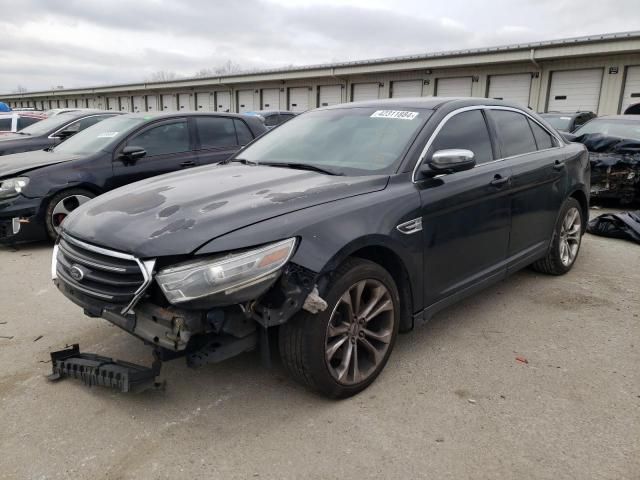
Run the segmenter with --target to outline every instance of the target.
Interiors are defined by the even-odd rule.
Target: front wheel
[[[546,256],[536,262],[532,265],[533,269],[542,273],[554,275],[561,275],[567,273],[573,266],[577,258],[580,248],[583,231],[583,212],[581,206],[577,200],[573,198],[568,198],[562,206],[554,231],[550,249]]]
[[[329,306],[324,312],[313,314],[303,311],[280,328],[279,338],[280,350],[284,366],[297,381],[329,397],[342,398],[352,396],[368,387],[384,368],[394,345],[399,325],[399,295],[394,280],[386,270],[376,263],[361,259],[348,259],[335,273],[335,280],[324,297]]]
[[[56,194],[50,201],[47,207],[45,220],[47,233],[50,239],[55,241],[60,234],[63,222],[70,213],[81,205],[87,202],[96,196],[92,192],[82,189],[71,189]]]

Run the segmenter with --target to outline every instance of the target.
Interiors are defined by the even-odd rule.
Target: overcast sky
[[[41,0],[0,0],[0,92],[12,92],[19,85],[34,91],[61,85],[68,88],[145,80],[155,71],[164,70],[191,77],[199,70],[218,66],[229,60],[248,69],[289,66],[488,46],[601,33],[628,31],[639,28],[640,0],[449,0],[438,2],[419,0]]]

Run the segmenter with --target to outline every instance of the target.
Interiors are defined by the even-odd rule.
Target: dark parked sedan
[[[113,191],[76,210],[63,225],[63,232],[54,252],[52,271],[58,288],[91,317],[102,317],[153,346],[158,360],[185,356],[190,367],[215,362],[258,347],[268,359],[271,331],[278,328],[279,346],[284,365],[295,379],[331,397],[346,397],[365,389],[385,367],[399,330],[405,331],[442,309],[528,265],[546,274],[566,274],[576,261],[588,214],[589,168],[585,147],[566,143],[540,117],[520,107],[495,100],[423,98],[365,102],[324,108],[302,114],[254,142],[225,164],[162,176]],[[53,356],[56,375],[74,374],[76,361],[84,361],[76,348]],[[95,383],[123,386],[122,382],[111,382],[102,360],[95,371],[86,370],[83,377]]]
[[[13,134],[0,137],[0,155],[6,155],[55,147],[55,146],[79,132],[101,121],[119,114],[100,110],[84,110],[82,111],[65,113],[39,121]],[[0,159],[0,163],[4,160]]]
[[[581,111],[572,113],[550,112],[539,115],[546,120],[549,124],[561,132],[566,132],[570,133],[573,132],[592,119],[597,117],[595,113],[588,111]]]
[[[102,193],[145,178],[174,171],[226,160],[241,147],[266,131],[261,121],[257,118],[226,114],[181,113],[119,115],[101,122],[76,135],[53,149],[10,155],[0,159],[0,243],[11,243],[57,237],[61,224],[70,212],[82,204]],[[62,114],[52,118],[58,119],[68,114]]]

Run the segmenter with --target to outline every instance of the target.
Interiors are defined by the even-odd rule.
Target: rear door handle
[[[501,187],[509,182],[510,178],[511,177],[504,177],[500,174],[496,174],[493,179],[490,183],[491,186],[497,187]]]
[[[562,161],[556,160],[553,166],[554,170],[560,170],[564,169],[566,165],[564,161]]]
[[[180,165],[182,168],[186,168],[195,167],[196,165],[196,163],[195,162],[190,160],[191,161],[185,161],[180,164]]]

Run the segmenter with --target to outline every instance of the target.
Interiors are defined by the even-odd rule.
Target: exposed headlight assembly
[[[4,180],[0,180],[0,198],[9,198],[17,195],[21,193],[24,188],[29,184],[29,177],[18,177]]]
[[[232,254],[225,257],[186,263],[161,270],[155,277],[170,304],[179,304],[200,299],[218,294],[229,295],[275,278],[294,252],[296,241],[295,237],[278,242],[256,249],[236,254]]]

